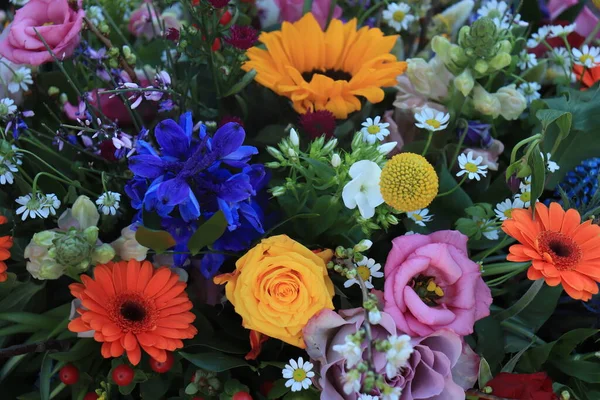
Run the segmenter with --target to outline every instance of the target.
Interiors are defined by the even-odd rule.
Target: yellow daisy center
[[[520,199],[524,202],[529,202],[531,199],[531,192],[527,191],[529,192],[525,192],[520,195]]]
[[[367,128],[368,133],[374,135],[380,132],[380,129],[378,125],[372,125]]]
[[[594,58],[590,55],[588,54],[584,54],[579,57],[579,61],[584,64],[588,61],[588,60],[593,62],[594,60]]]
[[[406,15],[406,13],[402,11],[398,10],[393,13],[393,20],[397,22],[402,22],[404,19]]]
[[[307,377],[306,373],[307,372],[300,368],[293,371],[293,379],[297,382],[302,382]]]
[[[361,277],[363,281],[368,281],[371,276],[371,274],[370,269],[366,266],[358,266],[357,268],[357,272],[360,277]]]
[[[465,165],[464,169],[468,171],[468,172],[475,173],[478,171],[478,167],[476,164],[469,162],[468,161]]]
[[[414,220],[418,221],[422,221],[423,219],[423,217],[421,215],[417,214],[413,214],[413,216],[412,216]]]
[[[426,208],[433,200],[438,193],[439,183],[438,177],[433,167],[423,156],[408,152],[399,154],[390,159],[383,168],[380,180],[380,191],[385,202],[390,206],[398,210],[408,212]]]
[[[510,209],[504,210],[503,215],[508,218],[512,218],[512,211],[513,211],[511,207]]]
[[[434,119],[429,119],[425,121],[426,123],[427,124],[435,129],[438,129],[441,125],[441,124],[438,120]]]

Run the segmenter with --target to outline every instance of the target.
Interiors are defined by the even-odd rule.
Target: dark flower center
[[[135,302],[130,301],[126,301],[121,305],[120,312],[123,317],[127,320],[134,322],[138,322],[143,320],[146,316],[146,312],[142,305]]]
[[[325,70],[315,69],[314,70],[302,73],[302,77],[303,77],[305,81],[310,83],[312,79],[315,74],[319,74],[324,75],[334,80],[340,80],[347,81],[351,80],[352,76],[351,74],[341,70],[329,69]]]
[[[444,296],[444,292],[442,288],[435,283],[434,277],[420,275],[414,278],[411,285],[413,289],[426,305],[430,306],[434,306],[438,305],[438,301]]]
[[[547,262],[553,263],[558,270],[571,270],[575,268],[581,259],[582,255],[582,252],[579,246],[571,237],[559,232],[543,231],[538,235],[537,240],[538,249],[545,260]]]

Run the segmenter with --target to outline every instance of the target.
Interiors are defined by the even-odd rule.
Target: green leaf
[[[235,94],[241,91],[248,85],[253,81],[257,73],[254,69],[252,69],[244,74],[244,76],[225,93],[221,97],[227,97]]]
[[[198,254],[202,248],[212,244],[224,233],[228,225],[227,221],[222,211],[219,210],[196,230],[188,242],[188,248],[192,255]]]
[[[82,338],[78,339],[74,346],[67,352],[62,352],[50,353],[49,357],[55,360],[67,363],[77,361],[82,359],[93,353],[97,353],[99,347],[97,343],[93,339]]]
[[[548,127],[555,122],[559,129],[559,133],[558,140],[562,140],[566,138],[569,134],[571,128],[572,122],[572,115],[570,112],[552,109],[546,109],[542,110],[537,110],[536,116],[540,121],[542,125],[543,132],[547,131]]]
[[[134,375],[133,382],[139,383],[144,382],[148,380],[148,378],[146,374],[143,370],[137,369],[134,371]]]
[[[512,373],[516,365],[523,354],[530,348],[533,343],[529,343],[528,345],[524,347],[507,362],[502,369],[501,372]]]
[[[50,383],[52,367],[52,359],[49,357],[47,352],[44,356],[40,372],[40,394],[41,400],[49,400],[50,396]]]
[[[270,400],[279,399],[290,391],[290,388],[285,386],[285,384],[287,380],[285,379],[280,379],[276,381],[275,381],[273,386],[271,390],[269,392],[267,398]]]
[[[517,315],[527,307],[533,300],[537,295],[540,290],[544,284],[544,279],[539,279],[534,282],[529,288],[525,294],[515,303],[510,307],[494,315],[494,318],[498,320],[498,321],[502,321]]]
[[[138,243],[155,251],[159,254],[172,247],[175,246],[176,242],[174,238],[168,232],[161,230],[155,230],[149,229],[143,226],[139,226],[136,232],[135,237]]]
[[[535,333],[548,319],[553,314],[563,289],[560,285],[553,287],[546,285],[544,285],[540,290],[538,294],[528,306],[519,313],[519,319],[525,322],[526,325]]]
[[[194,354],[182,352],[178,352],[181,356],[200,368],[215,372],[221,372],[239,367],[249,367],[248,363],[244,360],[221,353],[215,352],[198,353]]]
[[[552,365],[566,374],[577,378],[585,382],[592,383],[600,383],[600,363],[581,360],[563,359],[552,359]]]
[[[7,321],[19,324],[29,325],[41,329],[45,329],[50,330],[56,326],[60,321],[56,319],[49,317],[33,313],[24,312],[20,311],[21,312],[14,312],[0,313],[0,321]]]
[[[489,316],[476,322],[474,329],[477,335],[477,341],[476,352],[486,359],[489,364],[492,371],[496,373],[499,368],[500,364],[504,358],[504,350],[501,344],[504,343],[504,333],[499,321],[491,316]]]
[[[25,284],[20,286],[18,290],[14,291],[0,302],[0,311],[7,311],[11,309],[15,306],[19,304],[23,305],[23,306],[29,302],[33,296],[35,294],[45,286],[45,282],[40,285],[37,285],[32,282],[29,282]]]
[[[332,166],[321,161],[308,157],[303,157],[301,158],[311,165],[311,171],[316,176],[324,182],[322,183],[328,182],[335,177],[335,171]]]
[[[484,357],[481,357],[479,366],[478,379],[478,386],[481,391],[492,378],[494,376],[492,375],[490,367],[488,363],[485,359]]]
[[[552,355],[558,357],[565,357],[571,354],[572,351],[574,351],[577,345],[583,342],[592,336],[600,332],[600,330],[596,329],[588,328],[580,328],[578,329],[574,329],[564,334],[556,341],[554,346],[552,350]]]
[[[528,164],[532,170],[531,195],[531,207],[533,212],[535,208],[536,200],[540,197],[543,192],[546,179],[546,164],[542,155],[539,145],[536,144],[532,150],[528,159]]]

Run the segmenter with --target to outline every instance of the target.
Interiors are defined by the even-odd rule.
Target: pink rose
[[[79,42],[85,12],[81,9],[74,11],[67,0],[32,0],[17,11],[14,19],[9,28],[8,34],[0,43],[0,54],[15,63],[37,65],[53,61],[53,57],[36,34],[36,30],[43,38],[56,57],[60,59],[72,55]]]
[[[303,10],[304,0],[273,0],[279,9],[279,17],[280,21],[294,22],[300,19],[303,15]],[[321,27],[323,30],[327,22],[331,1],[332,0],[314,0],[312,6],[311,12]],[[333,13],[332,18],[338,19],[342,16],[342,11],[341,7],[336,5]]]
[[[384,311],[392,316],[400,330],[412,336],[426,336],[442,329],[449,329],[460,335],[472,334],[474,322],[490,314],[489,306],[492,302],[491,292],[481,277],[479,265],[469,259],[467,255],[467,237],[459,232],[447,230],[425,235],[416,234],[398,237],[392,241],[393,247],[388,256],[385,267]]]

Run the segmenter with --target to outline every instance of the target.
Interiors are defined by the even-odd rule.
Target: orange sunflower
[[[10,249],[13,244],[13,240],[11,236],[2,236],[0,239],[0,283],[5,282],[8,278],[7,270],[7,266],[4,261],[10,259]],[[7,218],[3,216],[0,216],[0,225],[7,223]]]
[[[510,247],[507,260],[517,262],[533,262],[527,273],[528,278],[532,280],[544,279],[549,286],[556,286],[561,284],[568,295],[573,298],[586,301],[599,291],[597,282],[600,282],[600,226],[593,224],[590,220],[582,223],[580,215],[575,209],[570,209],[565,212],[558,203],[551,203],[549,208],[539,202],[535,208],[535,219],[530,210],[518,209],[513,210],[511,219],[504,221],[501,229],[521,243]]]
[[[103,357],[120,357],[125,351],[130,362],[136,366],[141,358],[141,349],[160,362],[166,362],[167,352],[183,347],[182,339],[192,339],[198,331],[192,324],[195,319],[194,314],[190,312],[192,305],[185,291],[186,284],[179,281],[179,275],[165,267],[155,269],[149,261],[140,262],[133,259],[97,266],[94,270],[94,279],[86,275],[81,275],[82,284],[76,283],[69,286],[73,296],[81,300],[83,307],[77,310],[80,316],[70,322],[68,328],[74,332],[82,332],[94,330],[94,340],[103,343],[101,350]]]
[[[243,64],[244,71],[257,70],[256,81],[280,95],[286,96],[292,100],[294,109],[301,114],[316,110],[329,110],[339,119],[347,118],[348,114],[361,109],[361,102],[357,96],[362,96],[372,103],[382,102],[385,92],[380,88],[393,86],[397,83],[396,78],[406,70],[406,62],[397,61],[396,57],[390,53],[396,42],[397,36],[385,36],[380,29],[365,27],[357,30],[357,19],[344,23],[338,19],[333,19],[324,33],[312,14],[308,13],[295,23],[283,22],[281,31],[263,32],[258,39],[265,45],[266,50],[258,47],[250,48],[246,54],[250,60]]]

